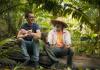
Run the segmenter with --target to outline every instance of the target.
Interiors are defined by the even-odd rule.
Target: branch
[[[1,11],[0,10],[0,14],[2,14],[7,11],[15,8],[16,7],[20,6],[21,5],[26,5],[21,3],[10,7],[6,7],[8,8]]]

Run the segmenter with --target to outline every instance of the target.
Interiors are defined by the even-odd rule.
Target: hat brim
[[[65,22],[57,20],[52,19],[51,22],[55,27],[56,24],[60,24],[63,25],[64,28],[67,28],[68,26]]]

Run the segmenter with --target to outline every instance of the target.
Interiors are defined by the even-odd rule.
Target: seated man
[[[66,62],[68,66],[71,66],[72,64],[72,59],[73,53],[70,47],[71,45],[71,37],[69,31],[68,32],[65,28],[67,27],[67,24],[63,21],[65,21],[65,19],[61,17],[59,17],[56,19],[51,20],[51,22],[54,26],[54,28],[49,32],[47,40],[51,48],[51,50],[55,55],[57,57],[63,56],[67,56],[67,62]]]
[[[41,34],[39,26],[34,22],[34,18],[35,18],[31,11],[29,11],[25,13],[25,17],[27,21],[27,23],[23,24],[21,27],[21,28],[18,33],[17,38],[21,41],[21,45],[22,51],[24,55],[26,60],[29,61],[31,61],[33,63],[34,61],[34,65],[37,67],[38,66],[39,56],[39,44],[38,40],[41,36]],[[31,52],[31,55],[28,53]]]

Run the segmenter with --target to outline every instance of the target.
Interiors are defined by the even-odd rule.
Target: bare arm
[[[18,32],[17,38],[20,39],[18,38],[23,38],[27,36],[28,34],[27,33],[23,34],[22,29]],[[24,29],[23,28],[23,30],[24,30]]]
[[[36,33],[33,33],[32,31],[31,35],[36,39],[40,39],[41,37],[41,31],[39,30],[37,30]]]

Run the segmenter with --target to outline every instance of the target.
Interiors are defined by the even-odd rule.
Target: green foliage
[[[100,24],[99,26],[100,20],[99,22],[100,14],[100,9],[99,5],[100,1],[98,0],[0,0],[0,26],[0,30],[6,30],[4,31],[8,33],[9,37],[10,36],[17,34],[17,32],[21,24],[24,23],[25,18],[22,16],[24,16],[24,12],[28,10],[32,10],[35,14],[37,18],[36,17],[36,22],[40,25],[42,33],[43,32],[49,32],[49,31],[52,27],[52,25],[50,23],[50,19],[56,18],[57,16],[61,16],[65,17],[69,19],[68,22],[69,22],[68,25],[69,25],[68,30],[71,31],[72,37],[72,45],[75,49],[77,53],[84,53],[92,55],[90,54],[95,54],[100,55],[99,51],[100,51],[99,47],[99,43],[98,42],[100,38],[99,39],[100,31]],[[82,36],[90,37],[92,39],[84,42],[82,41],[81,43],[80,38]],[[4,43],[9,41],[8,40],[4,40],[0,42],[0,45],[6,44]],[[2,27],[4,24],[4,28]]]
[[[100,6],[100,0],[83,0],[81,1],[85,1],[91,4],[93,4],[97,6]]]
[[[0,14],[6,13],[8,11],[15,10],[18,5],[20,5],[20,1],[16,0],[7,0],[3,1],[5,0],[0,0]]]
[[[13,41],[12,40],[11,38],[6,38],[8,39],[5,39],[1,41],[0,42],[0,46],[1,46],[9,42],[9,41]]]

